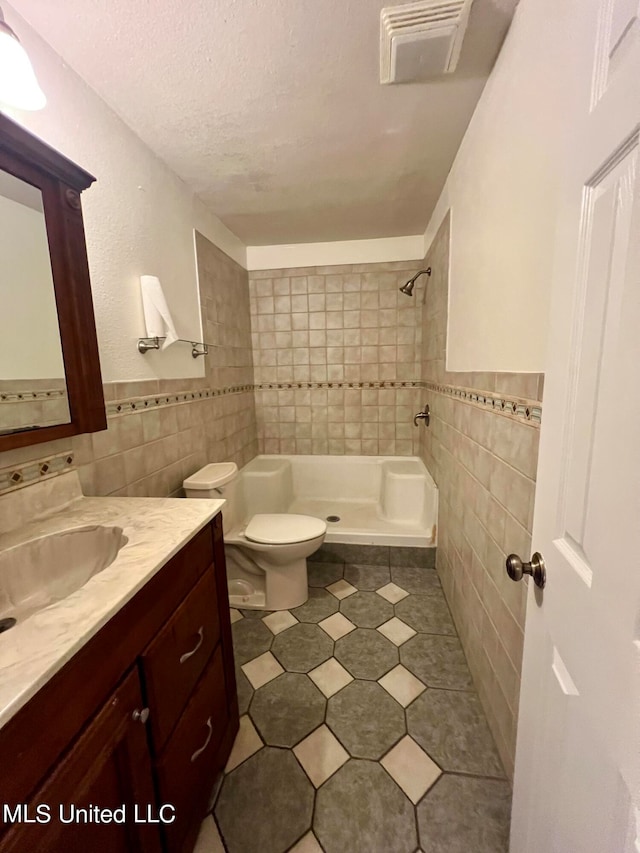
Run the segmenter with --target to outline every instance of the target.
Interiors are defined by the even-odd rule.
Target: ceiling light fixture
[[[4,16],[0,8],[0,102],[13,107],[24,110],[40,110],[46,105],[46,98],[38,83],[36,76],[28,56],[15,33],[4,20]]]

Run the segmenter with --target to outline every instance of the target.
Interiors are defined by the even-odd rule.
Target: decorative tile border
[[[62,389],[44,389],[46,390],[26,391],[4,391],[0,392],[0,404],[5,403],[21,403],[66,397],[66,390]]]
[[[249,392],[256,390],[315,389],[379,389],[402,388],[417,388],[421,386],[420,381],[390,381],[362,382],[329,381],[325,382],[279,382],[250,384],[164,394],[159,394],[120,399],[106,403],[107,415],[111,417],[134,412],[139,412],[206,399],[215,398],[231,394]]]
[[[491,410],[499,414],[525,421],[535,427],[540,427],[542,416],[542,407],[540,401],[532,401],[519,398],[511,398],[502,396],[496,393],[491,393],[463,387],[429,382],[422,382],[421,387],[434,392],[457,398],[465,402]]]
[[[369,381],[359,382],[337,381],[328,381],[324,382],[285,382],[259,383],[253,386],[257,390],[311,389],[384,389],[407,388],[418,388],[422,386],[421,381]]]
[[[166,394],[159,394],[121,399],[106,403],[107,416],[114,416],[136,412],[142,412],[147,410],[225,396],[231,394],[253,391],[255,386],[251,384],[246,385],[226,386],[222,388],[209,388],[198,390]]]
[[[517,397],[510,397],[466,387],[427,382],[417,380],[397,381],[377,381],[269,382],[229,386],[165,394],[158,394],[121,399],[106,403],[107,415],[114,416],[225,396],[231,394],[271,390],[322,389],[393,389],[422,388],[454,397],[510,417],[515,417],[537,426],[541,423],[542,407],[540,402]]]
[[[0,469],[0,495],[32,484],[45,479],[49,479],[74,468],[74,455],[72,451],[66,452],[2,469]]]
[[[124,399],[107,403],[107,414],[112,417],[133,412],[142,412],[147,410],[256,390],[313,389],[367,389],[422,388],[461,400],[466,403],[490,410],[498,414],[523,421],[534,427],[540,427],[542,415],[542,407],[539,401],[512,398],[465,387],[418,381],[380,381],[376,382],[291,382],[250,384],[146,396]],[[72,450],[33,461],[0,469],[0,495],[58,475],[74,468],[74,455]]]

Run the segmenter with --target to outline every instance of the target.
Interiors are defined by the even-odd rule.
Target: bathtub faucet
[[[425,425],[425,426],[429,426],[430,420],[430,409],[428,404],[426,404],[421,412],[417,413],[414,417],[414,426],[418,426],[418,420],[423,420]]]

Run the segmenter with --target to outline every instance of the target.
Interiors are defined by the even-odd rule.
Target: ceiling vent
[[[472,0],[420,0],[416,2],[381,9],[380,80],[382,84],[406,83],[424,80],[455,71],[469,16]]]

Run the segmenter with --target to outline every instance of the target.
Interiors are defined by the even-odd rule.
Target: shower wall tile
[[[231,386],[252,384],[254,380],[248,276],[246,271],[200,234],[196,231],[196,247],[204,339],[211,347],[205,362],[207,383],[211,387],[219,388]]]
[[[421,308],[415,301],[399,293],[399,287],[416,271],[416,262],[350,265],[250,272],[251,316],[256,389],[256,407],[260,453],[367,454],[413,455],[417,450],[417,434],[412,424],[415,395],[410,387],[419,381],[421,344]],[[332,386],[328,388],[310,387],[321,384]]]
[[[0,453],[0,483],[13,482],[12,488],[21,488],[28,483],[10,477],[35,460],[43,461],[68,454],[78,469],[84,492],[89,495],[154,496],[180,496],[184,478],[209,462],[234,461],[241,467],[258,453],[254,395],[248,277],[245,271],[198,233],[196,243],[204,337],[210,345],[203,379],[179,379],[105,383],[103,387],[108,409],[108,428],[104,431]]]
[[[209,388],[251,387],[255,381],[252,346],[249,283],[247,272],[202,235],[196,232],[196,248],[204,340],[210,344],[209,354],[206,358],[206,383]],[[204,417],[207,461],[236,461],[240,468],[258,454],[256,410],[254,395],[250,390],[228,397],[221,408],[214,406],[213,417]]]
[[[465,373],[446,371],[446,346],[450,221],[446,218],[424,263],[434,269],[427,286],[422,321],[421,379],[428,387],[416,392],[416,403],[428,402],[431,412],[431,427],[420,430],[419,453],[439,486],[439,521],[437,566],[486,715],[508,773],[513,773],[527,587],[525,583],[513,583],[505,572],[505,556],[514,551],[528,558],[531,551],[531,533],[540,424],[521,413],[540,411],[543,386],[543,375],[482,372]],[[482,392],[520,404],[520,417],[481,404],[473,397],[483,398]],[[444,392],[449,388],[473,390],[479,394],[463,398]]]

